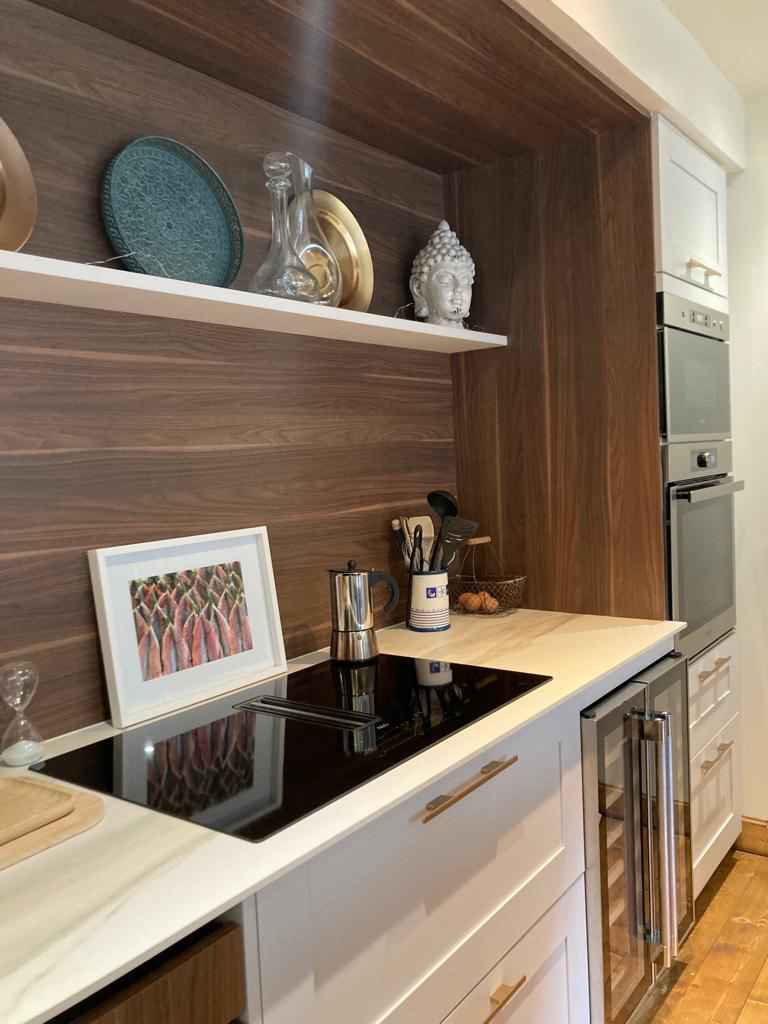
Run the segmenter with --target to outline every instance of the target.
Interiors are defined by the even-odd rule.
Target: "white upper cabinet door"
[[[693,284],[724,297],[728,296],[726,216],[726,172],[721,166],[663,118],[656,115],[654,127],[656,265],[657,270]],[[706,305],[706,297],[702,293],[702,302]]]

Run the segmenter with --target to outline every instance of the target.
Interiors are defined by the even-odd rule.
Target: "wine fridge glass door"
[[[630,725],[633,710],[645,707],[645,687],[630,685],[583,717],[582,732],[584,764],[585,832],[587,852],[587,888],[591,1010],[593,1021],[604,1021],[608,1024],[624,1024],[653,983],[652,948],[646,940],[646,908],[644,904],[643,824],[641,814],[641,742]]]

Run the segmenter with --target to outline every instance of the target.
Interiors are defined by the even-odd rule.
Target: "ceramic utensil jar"
[[[386,582],[392,590],[392,596],[384,611],[389,612],[395,607],[399,599],[399,585],[390,573],[373,570],[357,571],[355,561],[349,561],[345,570],[329,570],[330,576],[332,631],[330,653],[332,659],[342,661],[364,661],[374,657],[379,653],[374,626],[371,591],[377,583]]]
[[[411,588],[407,626],[411,630],[422,632],[444,631],[450,628],[449,609],[448,576],[446,570],[414,572],[409,579]]]

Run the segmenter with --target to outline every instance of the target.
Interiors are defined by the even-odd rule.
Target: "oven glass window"
[[[677,576],[679,608],[673,612],[688,623],[687,632],[691,632],[734,606],[733,496],[729,495],[698,503],[690,503],[684,500],[675,500],[675,513],[677,517]]]
[[[694,335],[690,333],[668,328],[665,333],[665,353],[668,391],[667,400],[667,434],[669,438],[680,439],[702,437],[713,438],[730,436],[730,393],[728,359],[728,346],[722,342]]]

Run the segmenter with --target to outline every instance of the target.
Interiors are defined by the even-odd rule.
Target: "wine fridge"
[[[690,785],[689,781],[687,667],[682,655],[670,655],[582,713],[582,738],[591,1024],[625,1024],[656,984],[661,973],[675,961],[679,944],[693,925],[693,893],[690,830]]]

